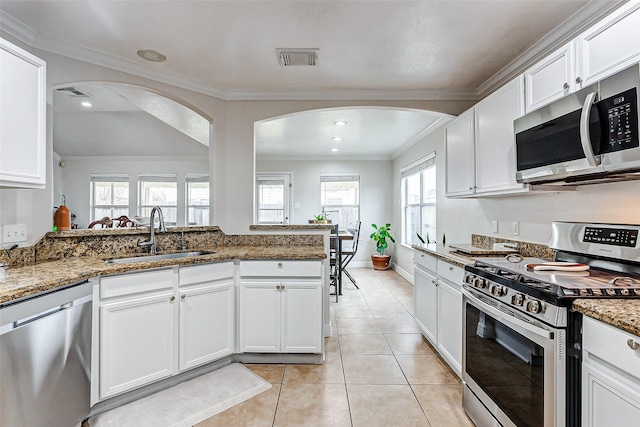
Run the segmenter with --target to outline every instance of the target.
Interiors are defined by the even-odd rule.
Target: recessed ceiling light
[[[347,122],[342,120],[338,120],[340,121],[333,121],[334,125],[339,126],[343,126],[347,124]]]
[[[338,150],[338,148],[332,148],[331,152],[332,151],[333,152],[337,152]]]
[[[333,141],[338,141],[336,142],[342,141],[342,137],[337,136],[332,138]]]
[[[91,103],[87,101],[83,101],[82,103],[81,101],[81,105],[84,107],[88,107],[87,108],[92,106],[92,104]]]
[[[163,62],[166,60],[166,56],[154,50],[150,49],[142,49],[137,51],[137,54],[142,58],[149,61],[156,62]]]

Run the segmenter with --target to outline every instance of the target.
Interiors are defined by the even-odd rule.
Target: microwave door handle
[[[580,122],[580,136],[582,148],[589,165],[594,166],[600,165],[601,159],[594,154],[593,148],[591,142],[589,126],[591,110],[598,92],[592,92],[587,95],[582,110]]]

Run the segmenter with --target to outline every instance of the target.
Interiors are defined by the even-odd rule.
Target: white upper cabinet
[[[446,195],[449,197],[472,195],[475,189],[475,164],[474,141],[474,110],[470,109],[460,115],[447,126],[445,130],[446,182]]]
[[[584,32],[578,37],[537,63],[525,72],[526,98],[526,113],[530,112],[581,88],[590,85],[640,61],[640,37],[637,32],[640,27],[640,0],[632,0]]]
[[[45,188],[46,159],[46,94],[45,90],[46,66],[44,61],[0,38],[0,186],[24,188]]]
[[[576,90],[577,86],[575,79],[574,43],[570,42],[530,68],[524,74],[526,93],[526,111],[527,113],[550,103]]]

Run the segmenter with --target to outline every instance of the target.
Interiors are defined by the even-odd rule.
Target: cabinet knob
[[[577,77],[575,81],[577,84],[580,84],[582,81],[581,77]]]
[[[434,284],[436,284],[436,280],[432,280],[430,281]]]
[[[469,187],[469,190],[473,190],[473,187]]]
[[[186,297],[186,295],[184,294],[183,295],[182,293],[181,298],[183,301]]]
[[[175,296],[171,296],[170,300],[171,302],[175,301]]]
[[[282,263],[278,263],[277,267],[278,265],[278,268],[283,268],[283,264]]]
[[[450,266],[448,267],[450,272],[454,271],[453,270],[453,266]]]
[[[628,347],[633,350],[638,350],[636,349],[640,348],[640,344],[632,339],[628,339],[627,342]]]
[[[566,81],[563,85],[563,89],[569,89],[569,85]]]

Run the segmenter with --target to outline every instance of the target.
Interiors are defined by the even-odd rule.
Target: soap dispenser
[[[56,211],[54,217],[54,225],[58,231],[67,231],[71,229],[71,213],[69,209],[65,205],[65,197],[66,196],[62,195],[62,203],[60,207]]]

